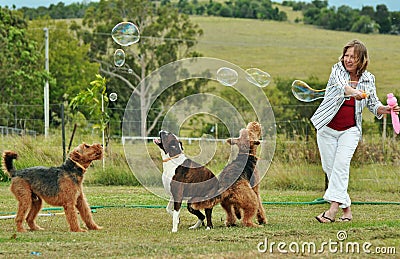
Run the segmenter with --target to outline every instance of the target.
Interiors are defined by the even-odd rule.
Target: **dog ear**
[[[70,154],[69,156],[71,157],[69,158],[75,161],[80,161],[81,157],[81,155],[79,151],[77,150],[79,149],[74,149]]]

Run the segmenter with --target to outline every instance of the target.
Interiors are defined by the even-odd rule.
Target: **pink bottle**
[[[388,95],[387,93],[387,103],[391,108],[391,115],[393,127],[396,134],[399,134],[400,132],[400,124],[398,115],[393,111],[393,107],[397,104],[397,100],[393,93],[389,93]]]

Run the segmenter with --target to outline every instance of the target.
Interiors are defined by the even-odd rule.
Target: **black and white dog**
[[[172,232],[177,232],[178,228],[180,208],[183,200],[187,200],[187,207],[189,212],[197,216],[198,220],[196,224],[188,229],[196,229],[202,225],[205,218],[207,219],[207,229],[213,228],[212,221],[212,209],[219,201],[219,196],[217,193],[219,186],[218,180],[212,172],[207,168],[187,158],[183,152],[182,144],[174,134],[166,131],[160,131],[159,135],[159,139],[155,139],[154,142],[160,149],[163,161],[163,173],[162,178],[165,191],[169,194],[171,198],[167,207],[167,212],[172,215],[173,223]],[[201,208],[205,210],[206,217],[200,212]]]

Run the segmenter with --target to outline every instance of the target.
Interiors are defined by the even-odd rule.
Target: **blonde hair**
[[[342,63],[344,66],[344,57],[346,53],[349,48],[354,47],[355,61],[357,64],[357,76],[360,77],[367,67],[369,62],[368,52],[366,47],[363,42],[362,42],[358,40],[353,40],[349,42],[344,46],[342,54],[339,59]]]

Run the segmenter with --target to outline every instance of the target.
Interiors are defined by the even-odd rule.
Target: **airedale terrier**
[[[244,226],[253,227],[259,226],[252,222],[253,216],[257,214],[257,219],[259,224],[266,224],[267,221],[259,192],[259,186],[260,176],[256,166],[258,157],[256,156],[257,148],[260,143],[259,139],[261,135],[261,125],[257,122],[250,122],[245,129],[240,130],[240,138],[230,139],[226,141],[231,145],[237,145],[239,149],[238,157],[223,169],[219,177],[221,197],[221,205],[226,213],[226,226],[232,226],[236,225],[236,220],[243,218],[242,222]]]
[[[102,159],[103,151],[102,145],[98,144],[89,145],[84,142],[74,149],[64,163],[58,167],[47,167],[39,166],[18,170],[14,169],[13,160],[17,158],[17,153],[13,151],[4,151],[3,156],[3,165],[4,171],[8,173],[11,178],[11,184],[10,189],[18,201],[18,211],[15,219],[18,232],[26,232],[26,229],[22,225],[25,218],[30,230],[44,230],[35,223],[35,219],[42,207],[42,199],[52,206],[63,206],[67,220],[70,226],[70,230],[74,232],[84,232],[85,230],[80,228],[75,207],[79,212],[81,217],[88,229],[93,230],[102,229],[93,221],[90,208],[86,201],[83,191],[83,180],[84,174],[92,161]]]

